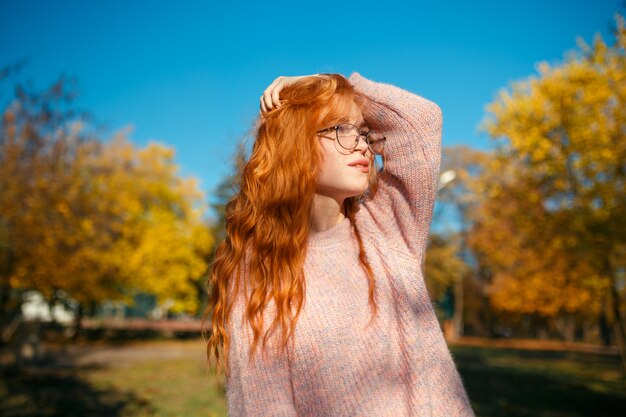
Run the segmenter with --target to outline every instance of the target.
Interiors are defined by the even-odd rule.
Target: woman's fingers
[[[280,107],[281,103],[280,98],[280,93],[285,87],[294,83],[298,80],[307,76],[293,76],[289,77],[283,76],[279,76],[265,89],[260,99],[260,103],[261,111],[264,112]],[[319,76],[319,74],[308,75],[311,76]]]
[[[260,98],[260,104],[261,112],[265,112],[267,111],[265,105],[263,95]]]
[[[279,76],[266,88],[261,97],[261,107],[262,111],[268,111],[278,106],[279,100],[279,94],[283,87],[282,84],[283,76]]]
[[[271,95],[271,99],[272,103],[276,108],[280,107],[281,103],[280,102],[279,94],[282,89],[282,86],[280,89],[276,87],[272,90]]]
[[[271,110],[272,110],[273,106],[271,96],[271,90],[266,90],[263,95],[263,98],[265,106],[268,111]]]

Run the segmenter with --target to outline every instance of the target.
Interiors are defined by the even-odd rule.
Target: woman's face
[[[318,194],[332,197],[340,204],[347,198],[361,194],[369,187],[369,171],[372,167],[373,156],[362,136],[355,149],[348,150],[340,146],[335,139],[335,132],[331,130],[320,134],[318,138],[321,146],[323,158],[318,177]],[[348,115],[348,122],[357,126],[362,130],[367,130],[362,114],[358,107],[355,103],[351,108]]]

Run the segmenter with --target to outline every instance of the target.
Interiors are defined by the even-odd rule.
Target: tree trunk
[[[575,337],[576,327],[576,318],[573,314],[563,313],[553,319],[553,324],[554,330],[558,337],[562,340],[570,342],[574,341]]]
[[[9,325],[10,321],[9,315],[7,309],[8,299],[9,301],[10,288],[8,285],[3,283],[4,284],[0,284],[0,335],[4,333],[5,327]],[[0,336],[0,345],[2,345],[2,339]]]
[[[614,317],[613,326],[615,337],[619,350],[622,361],[623,369],[623,375],[626,379],[626,330],[623,318],[622,317],[620,309],[620,303],[619,294],[617,290],[615,281],[612,276],[610,291],[611,291],[611,306]]]
[[[602,342],[605,347],[611,346],[612,343],[611,330],[607,317],[606,310],[606,299],[608,295],[606,292],[602,297],[600,312],[599,323],[600,337],[601,335]]]
[[[452,321],[453,323],[452,340],[458,340],[459,337],[463,335],[464,331],[463,321],[464,297],[464,287],[463,289],[464,281],[464,276],[460,274],[455,281],[454,286],[454,311]]]
[[[626,378],[626,327],[621,312],[621,301],[617,285],[616,275],[611,264],[610,258],[606,257],[604,260],[604,272],[609,280],[610,281],[609,294],[610,307],[613,317],[613,329],[616,342],[619,350],[623,368],[623,377]]]
[[[80,335],[82,328],[82,319],[84,315],[83,303],[78,303],[75,320],[74,323],[74,330],[72,338],[73,340],[77,340]]]

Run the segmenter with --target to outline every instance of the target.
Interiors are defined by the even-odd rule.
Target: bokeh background
[[[427,287],[477,416],[621,416],[626,414],[626,59],[625,3],[620,1],[432,2],[199,2],[150,2],[0,1],[0,414],[8,416],[166,416],[227,415],[223,389],[206,360],[199,324],[207,301],[207,282],[213,251],[223,237],[223,207],[234,190],[235,155],[249,140],[262,92],[277,76],[357,72],[373,80],[393,84],[437,102],[444,112],[442,169],[425,268]]]

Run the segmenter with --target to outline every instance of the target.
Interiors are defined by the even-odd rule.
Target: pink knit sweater
[[[373,199],[362,204],[356,215],[356,224],[362,235],[365,252],[376,279],[375,299],[379,308],[377,319],[367,328],[371,312],[368,302],[368,279],[358,259],[358,244],[348,219],[322,232],[310,235],[304,268],[306,283],[305,303],[297,323],[294,346],[290,344],[286,355],[256,355],[253,363],[247,363],[251,331],[247,323],[243,325],[243,303],[236,303],[231,320],[230,376],[226,383],[229,416],[281,417],[406,416],[474,416],[461,379],[442,334],[424,283],[422,268],[434,201],[439,168],[442,119],[440,108],[428,100],[388,84],[376,83],[353,72],[349,81],[368,98],[363,115],[370,127],[383,131],[387,137],[385,148],[387,159],[378,191]],[[270,323],[275,311],[269,306],[265,323]]]

